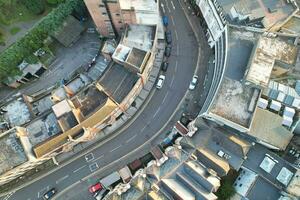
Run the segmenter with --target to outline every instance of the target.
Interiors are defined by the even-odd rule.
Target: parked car
[[[53,188],[51,189],[44,194],[43,197],[44,200],[48,200],[52,198],[55,194],[56,192],[55,188]]]
[[[162,68],[162,71],[166,72],[168,68],[169,63],[167,62],[163,62],[162,65],[161,70]]]
[[[157,82],[156,87],[157,89],[161,89],[164,83],[165,77],[164,75],[160,75]]]
[[[167,16],[163,16],[162,21],[163,19],[163,24],[164,26],[168,26],[169,21],[168,23],[168,17]]]
[[[172,36],[171,31],[166,31],[165,34],[167,44],[171,44],[172,42]]]
[[[101,191],[103,188],[101,184],[102,183],[97,183],[89,187],[89,192],[93,194],[99,192],[97,191]]]
[[[165,50],[165,56],[168,57],[171,55],[171,46],[167,46]]]
[[[190,90],[194,90],[198,81],[198,76],[196,75],[194,75],[191,82],[190,83],[189,88]]]

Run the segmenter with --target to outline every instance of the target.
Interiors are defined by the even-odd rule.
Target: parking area
[[[114,63],[107,71],[101,79],[100,79],[99,83],[104,87],[105,91],[109,93],[114,99],[116,102],[121,103],[122,101],[127,95],[131,90],[138,79],[138,76],[128,70],[123,66],[116,63]]]

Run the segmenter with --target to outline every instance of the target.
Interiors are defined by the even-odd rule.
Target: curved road
[[[99,147],[92,151],[95,158],[90,162],[86,161],[84,155],[43,178],[16,192],[7,199],[20,200],[28,200],[41,199],[41,195],[50,187],[55,187],[60,191],[66,188],[72,184],[86,177],[92,173],[89,167],[90,164],[95,163],[101,168],[133,151],[138,148],[143,149],[143,145],[164,126],[172,115],[187,91],[189,83],[193,75],[197,63],[198,51],[198,44],[191,28],[178,1],[179,0],[169,0],[166,2],[162,0],[164,13],[169,16],[169,24],[168,28],[171,30],[173,39],[172,46],[172,52],[169,61],[169,68],[166,74],[165,84],[161,90],[156,90],[150,101],[136,118],[123,132]],[[204,69],[199,69],[203,71]]]

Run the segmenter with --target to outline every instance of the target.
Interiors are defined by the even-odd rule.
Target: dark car
[[[168,57],[171,55],[171,46],[167,46],[165,50],[165,56]]]
[[[162,71],[166,72],[168,68],[169,63],[167,62],[163,62],[161,67]]]
[[[55,188],[53,188],[51,189],[43,195],[43,199],[46,200],[50,199],[54,196],[56,192]]]
[[[168,26],[168,17],[167,16],[163,16],[162,20],[163,18],[163,24],[164,26]]]
[[[172,42],[172,38],[171,31],[166,31],[165,35],[166,37],[167,44],[171,44]]]

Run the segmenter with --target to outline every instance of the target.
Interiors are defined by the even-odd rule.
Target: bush
[[[0,80],[3,81],[6,77],[10,76],[14,76],[20,73],[17,67],[19,63],[23,62],[23,59],[31,55],[35,51],[43,46],[43,42],[47,37],[61,26],[67,16],[68,16],[72,13],[74,9],[78,9],[78,7],[83,6],[82,0],[66,0],[66,2],[60,5],[52,11],[45,17],[34,27],[22,38],[21,38],[16,42],[0,54]]]
[[[38,15],[39,14],[43,13],[45,10],[45,5],[43,0],[24,0],[23,2],[27,9],[33,13]]]
[[[64,0],[47,0],[47,3],[52,5],[56,5],[64,2]]]
[[[12,35],[14,35],[18,33],[21,29],[18,27],[14,27],[10,29],[11,36]]]

